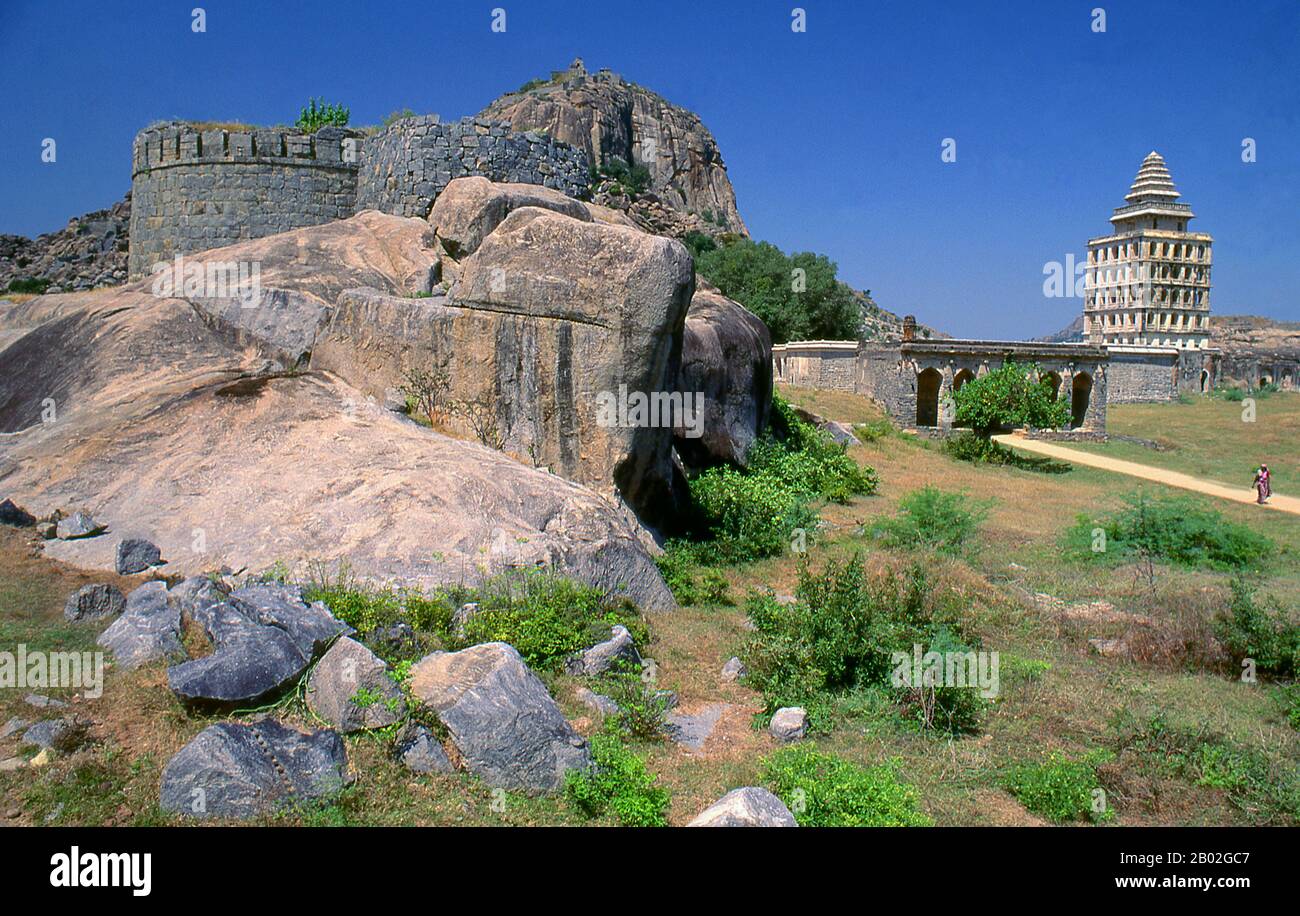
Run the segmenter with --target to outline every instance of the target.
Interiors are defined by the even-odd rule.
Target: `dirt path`
[[[1253,489],[1233,487],[1178,472],[1109,457],[1038,440],[1030,440],[1014,434],[993,436],[994,440],[1002,444],[1073,463],[1116,472],[1171,486],[1242,503],[1255,503],[1256,495]],[[1274,494],[1263,507],[1300,515],[1300,498]]]

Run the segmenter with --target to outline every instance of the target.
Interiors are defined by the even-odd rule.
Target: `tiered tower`
[[[1089,240],[1085,288],[1084,331],[1086,339],[1110,345],[1154,346],[1199,349],[1209,346],[1210,277],[1212,236],[1187,230],[1194,215],[1189,204],[1177,202],[1179,196],[1163,158],[1153,150],[1144,160],[1127,196],[1125,205],[1115,209],[1111,219],[1113,233]]]

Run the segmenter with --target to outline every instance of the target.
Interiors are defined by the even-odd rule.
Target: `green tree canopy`
[[[847,286],[836,279],[837,266],[825,256],[806,251],[788,255],[770,243],[739,239],[721,246],[698,251],[695,261],[698,273],[718,287],[724,295],[739,302],[759,317],[770,328],[773,344],[796,340],[821,339],[857,339],[861,321],[858,303]]]
[[[955,394],[955,423],[960,426],[968,426],[984,437],[998,429],[1008,427],[1063,428],[1068,426],[1071,416],[1070,403],[1056,398],[1052,387],[1042,378],[1038,366],[1019,364],[1009,360],[1003,366],[963,385]]]

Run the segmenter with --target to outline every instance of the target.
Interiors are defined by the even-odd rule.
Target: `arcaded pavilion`
[[[1210,279],[1212,236],[1187,230],[1194,215],[1189,204],[1182,202],[1162,157],[1153,150],[1144,160],[1122,206],[1113,210],[1111,235],[1089,239],[1085,288],[1084,338],[1111,346],[1170,347],[1181,349],[1204,349],[1209,345]]]

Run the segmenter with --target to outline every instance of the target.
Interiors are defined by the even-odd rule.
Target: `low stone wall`
[[[1220,352],[1214,349],[1191,349],[1109,346],[1109,399],[1115,403],[1155,403],[1176,400],[1180,395],[1209,393],[1219,382]]]
[[[399,120],[367,141],[358,189],[357,209],[375,209],[398,215],[426,218],[435,199],[453,178],[479,176],[495,181],[535,184],[558,190],[571,197],[579,197],[587,190],[590,179],[587,156],[581,151],[536,132],[515,133],[507,123],[473,118],[443,124],[436,114]]]
[[[134,140],[128,271],[131,278],[147,274],[153,264],[191,253],[351,216],[355,209],[360,133],[330,126],[311,134],[275,129],[240,130],[202,129],[188,123],[174,122],[141,130]]]

